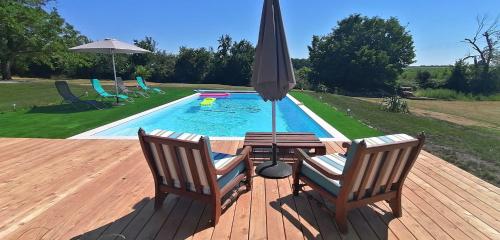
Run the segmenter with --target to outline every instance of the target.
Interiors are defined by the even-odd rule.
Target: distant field
[[[416,81],[415,81],[418,71],[427,71],[431,73],[431,81],[438,83],[442,83],[450,76],[451,72],[452,66],[412,66],[405,68],[403,73],[398,77],[397,82],[404,86],[409,86],[416,87],[417,85]]]
[[[426,100],[407,100],[410,107],[410,111],[415,114],[422,116],[432,117],[433,118],[446,121],[465,126],[475,126],[491,128],[500,130],[500,101],[444,101],[436,100],[432,101]],[[380,103],[382,99],[378,98],[357,98],[359,99],[375,103]]]
[[[426,102],[420,101],[410,103],[410,110],[414,112],[417,105],[436,114],[449,114],[443,119],[423,114],[404,114],[381,111],[378,103],[381,99],[362,99],[330,94],[311,93],[309,94],[334,107],[341,112],[349,108],[352,112],[353,118],[357,119],[379,131],[386,133],[407,133],[415,136],[422,131],[426,133],[426,143],[424,148],[434,154],[500,187],[500,144],[500,129],[491,125],[498,126],[500,102],[457,102],[443,101],[442,106],[438,102],[430,101]],[[470,125],[457,121],[451,121],[452,118],[463,119],[481,124],[486,124],[490,127]]]

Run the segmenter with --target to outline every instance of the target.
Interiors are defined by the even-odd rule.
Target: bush
[[[431,73],[428,71],[418,71],[416,77],[416,81],[417,79],[418,85],[422,88],[427,88],[431,87],[432,84],[430,82],[431,77]]]
[[[447,80],[445,87],[456,91],[463,92],[468,92],[470,88],[468,80],[467,65],[464,61],[457,61],[454,66],[452,70],[452,74],[451,75]]]
[[[424,97],[440,99],[445,100],[454,100],[471,101],[475,100],[484,101],[500,101],[500,93],[495,94],[491,95],[479,95],[467,94],[448,89],[421,89],[414,94],[419,97]]]
[[[140,76],[144,78],[145,79],[150,79],[152,75],[151,70],[141,65],[136,65],[135,68],[134,76]]]
[[[406,101],[407,100],[405,100],[398,96],[390,96],[392,97],[388,97],[384,98],[381,104],[381,108],[386,111],[400,113],[409,113],[409,107]]]
[[[303,90],[306,89],[306,90],[311,89],[311,85],[309,81],[310,81],[310,77],[312,70],[308,67],[303,67],[298,70],[295,71],[296,84],[295,88]]]

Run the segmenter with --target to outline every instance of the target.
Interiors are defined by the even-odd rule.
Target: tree
[[[177,59],[175,66],[175,80],[179,82],[188,83],[200,83],[204,80],[209,68],[210,62],[212,61],[213,53],[205,48],[200,48],[196,49],[184,47],[181,47]]]
[[[310,77],[312,70],[308,67],[303,67],[295,71],[295,75],[297,84],[296,84],[295,88],[300,89],[311,89],[310,78]]]
[[[370,18],[355,14],[339,22],[337,27],[333,29],[333,32],[325,36],[314,36],[309,50],[313,81],[314,84],[323,83],[331,89],[337,87],[357,91],[364,89],[372,90],[379,89],[391,89],[395,84],[395,80],[405,67],[414,62],[415,54],[412,37],[405,27],[401,26],[398,20],[393,17],[386,20],[376,17]]]
[[[131,57],[131,61],[133,65],[144,65],[142,66],[149,64],[153,58],[153,54],[157,51],[157,42],[151,37],[146,36],[143,40],[134,40],[134,45],[135,45],[141,48],[151,51],[151,53],[141,54],[133,54]]]
[[[251,79],[253,60],[254,60],[255,48],[248,40],[242,40],[238,42],[232,40],[232,38],[228,35],[224,35],[218,40],[219,44],[217,51],[214,55],[214,58],[210,68],[210,71],[205,81],[208,83],[219,83],[233,85],[249,85]]]
[[[311,63],[310,63],[309,59],[305,58],[302,59],[298,58],[292,58],[292,64],[294,68],[294,69],[298,70],[304,68],[302,67],[306,67],[310,68],[311,67]]]
[[[468,92],[469,90],[469,83],[467,77],[467,70],[468,66],[467,65],[463,60],[460,60],[455,63],[451,75],[447,80],[445,87],[456,91],[463,92]]]
[[[42,7],[49,1],[37,0],[27,0],[23,1],[17,0],[4,0],[0,2],[0,59],[2,79],[12,79],[11,69],[14,62],[22,57],[44,57],[49,55],[47,53],[52,51],[60,45],[62,40],[60,36],[64,31],[64,21],[59,15],[57,11],[53,8],[50,12],[46,12]]]
[[[478,26],[473,38],[465,38],[464,42],[468,44],[474,53],[469,54],[462,60],[473,59],[473,66],[472,71],[473,78],[470,85],[472,91],[476,93],[484,93],[488,94],[497,91],[497,86],[495,74],[491,70],[492,67],[498,59],[498,48],[500,44],[500,31],[498,28],[498,18],[490,24],[488,24],[488,20],[486,16],[478,17],[476,19]]]
[[[166,82],[173,81],[174,79],[175,67],[177,59],[176,55],[169,53],[165,51],[158,51],[153,55],[153,59],[149,66],[152,72],[151,79],[153,81],[162,82]]]
[[[416,79],[418,83],[418,85],[422,88],[427,88],[432,87],[432,84],[430,82],[431,77],[431,73],[429,71],[425,70],[426,71],[421,71],[419,70],[416,75]]]

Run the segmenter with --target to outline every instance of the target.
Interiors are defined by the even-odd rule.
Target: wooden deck
[[[350,226],[349,235],[340,235],[330,214],[304,195],[291,197],[290,179],[272,180],[255,177],[253,191],[242,195],[222,216],[216,228],[206,226],[210,212],[208,207],[200,203],[170,195],[160,211],[153,212],[153,181],[137,141],[78,140],[14,139],[0,139],[0,239],[322,239],[500,239],[500,189],[479,179],[424,151],[417,161],[405,184],[403,204],[403,217],[398,219],[393,218],[386,203],[382,202],[350,212],[349,217]],[[234,153],[243,143],[236,141],[213,142],[213,150]],[[328,142],[328,152],[343,151],[338,143]],[[317,196],[313,191],[309,194]]]

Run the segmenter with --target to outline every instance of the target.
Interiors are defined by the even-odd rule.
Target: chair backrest
[[[136,76],[136,79],[138,84],[141,88],[145,90],[149,89],[149,88],[146,84],[144,80],[141,76]]]
[[[73,94],[70,89],[69,86],[66,81],[56,81],[55,84],[57,90],[59,94],[64,100],[73,102],[78,101],[80,101],[80,99]]]
[[[121,77],[117,77],[116,79],[117,85],[120,91],[121,92],[125,93],[129,93],[130,91],[125,85],[122,78]]]
[[[91,79],[91,83],[95,91],[100,95],[108,95],[110,94],[106,92],[100,83],[101,82],[97,79]]]
[[[172,131],[156,130],[147,135],[144,130],[140,129],[138,134],[142,148],[151,170],[155,179],[156,184],[165,186],[180,191],[203,195],[210,195],[218,191],[215,169],[211,159],[211,151],[208,137],[194,134],[184,133],[177,133]]]
[[[360,200],[361,199],[392,191],[400,190],[408,173],[416,160],[424,142],[425,137],[422,133],[417,139],[405,134],[386,135],[385,136],[354,140],[347,153],[347,158],[343,173],[346,177],[342,184],[341,194],[348,199]]]

